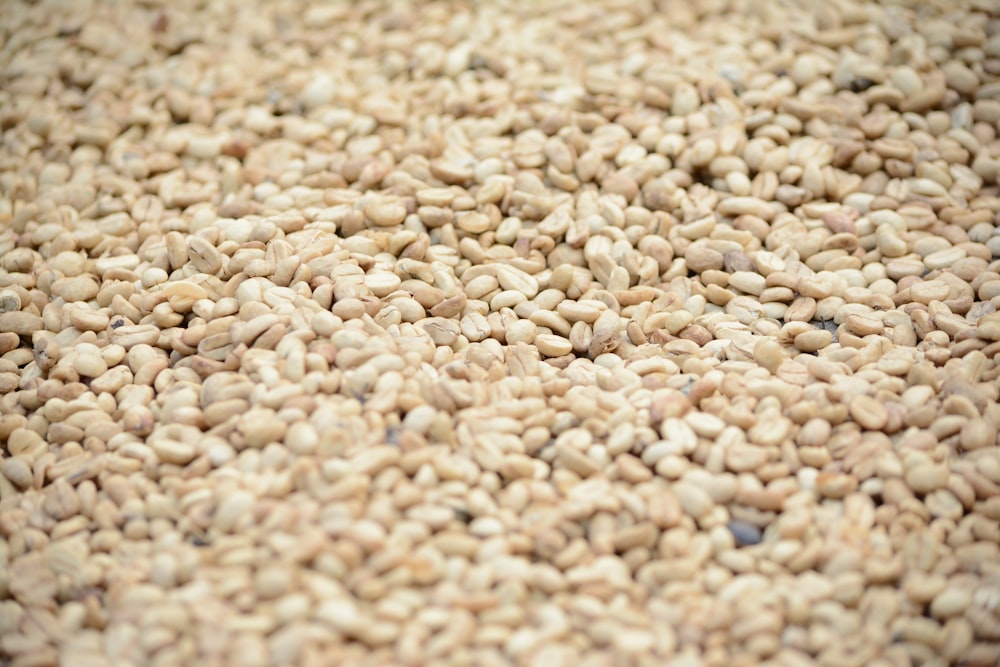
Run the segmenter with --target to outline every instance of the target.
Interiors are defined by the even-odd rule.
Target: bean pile
[[[1000,7],[994,0],[884,1],[669,0],[377,2],[7,0],[0,8],[0,664],[19,667],[431,665],[888,667],[997,664],[1000,640]]]

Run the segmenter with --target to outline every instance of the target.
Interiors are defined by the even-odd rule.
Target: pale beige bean
[[[884,406],[872,397],[864,395],[860,395],[851,400],[849,407],[851,417],[861,426],[866,429],[875,431],[880,430],[885,426],[888,420],[888,412]]]
[[[23,336],[30,336],[36,332],[44,329],[42,318],[36,315],[23,311],[8,312],[0,313],[0,332],[17,334]]]

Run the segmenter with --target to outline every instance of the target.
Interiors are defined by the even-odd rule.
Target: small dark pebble
[[[759,527],[745,521],[739,520],[732,520],[726,525],[733,535],[738,546],[744,546],[755,545],[761,542],[762,537],[762,533]]]
[[[824,329],[830,332],[834,337],[834,342],[837,342],[837,334],[838,326],[834,320],[811,320],[810,324],[818,328]]]
[[[863,92],[875,85],[875,82],[869,79],[863,77],[852,80],[850,87],[853,92],[858,93]]]
[[[207,546],[211,543],[200,536],[196,535],[190,535],[186,538],[188,542],[197,547],[202,547]]]

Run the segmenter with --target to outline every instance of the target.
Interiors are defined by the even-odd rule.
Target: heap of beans
[[[995,0],[887,1],[662,0],[381,2],[7,0],[0,9],[0,665],[20,667],[432,665],[890,667],[996,664],[1000,644],[1000,7]]]

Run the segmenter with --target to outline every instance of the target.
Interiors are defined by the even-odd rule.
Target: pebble
[[[753,524],[739,520],[731,520],[726,526],[732,534],[738,546],[752,546],[760,543],[762,539],[762,533],[759,527]]]

